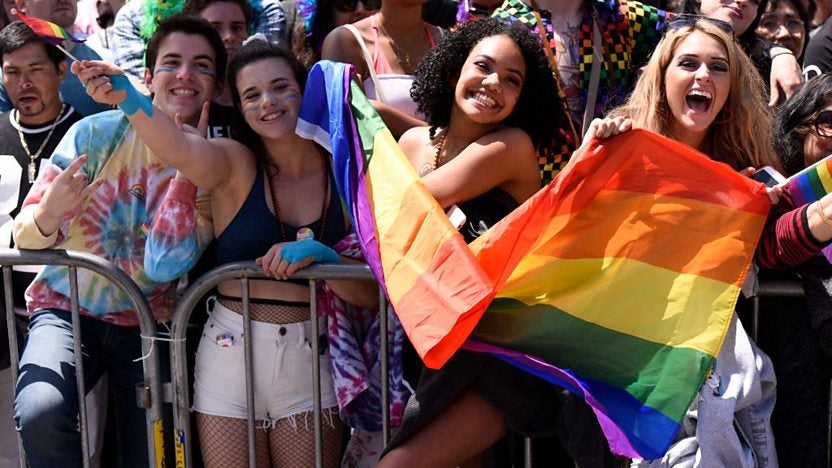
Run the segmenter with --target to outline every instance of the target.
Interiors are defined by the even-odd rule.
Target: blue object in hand
[[[318,263],[340,263],[340,256],[331,248],[313,239],[307,239],[289,243],[283,246],[280,252],[281,258],[290,263],[298,262],[308,257],[313,257],[314,261]]]
[[[128,92],[125,100],[119,103],[119,107],[127,116],[131,116],[136,113],[139,109],[143,110],[146,115],[153,116],[153,107],[151,99],[147,96],[139,92],[125,75],[108,75],[114,89]]]

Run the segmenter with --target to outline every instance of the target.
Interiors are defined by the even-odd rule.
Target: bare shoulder
[[[512,153],[524,152],[535,153],[534,145],[530,137],[526,131],[516,127],[502,127],[480,138],[479,142],[484,145],[497,145],[504,146],[511,149]]]
[[[407,145],[422,143],[429,141],[429,127],[422,126],[420,127],[414,127],[409,129],[400,137],[398,141],[400,146],[403,147]]]
[[[429,132],[429,127],[415,127],[408,130],[399,138],[398,142],[400,147],[407,157],[416,168],[422,165],[427,158],[426,154],[430,153],[431,143]]]
[[[352,64],[358,67],[360,72],[364,61],[362,54],[361,48],[354,34],[344,26],[339,26],[331,31],[325,38],[321,50],[321,57],[324,59],[343,62]],[[358,27],[358,23],[352,25]],[[360,27],[358,32],[362,33]]]

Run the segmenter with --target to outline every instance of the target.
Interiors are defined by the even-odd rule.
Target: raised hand
[[[210,102],[207,101],[203,103],[198,123],[196,127],[183,122],[182,118],[180,113],[176,113],[174,118],[177,127],[185,133],[194,134],[207,139],[207,134],[209,119]]]
[[[103,184],[104,179],[99,179],[88,184],[88,176],[81,169],[87,160],[87,155],[82,155],[70,163],[68,167],[59,174],[49,183],[35,212],[35,221],[42,234],[48,236],[57,231],[64,215],[75,209],[94,191]]]
[[[133,85],[121,69],[110,63],[103,61],[86,60],[80,62],[75,60],[70,67],[72,71],[85,86],[87,92],[96,102],[113,105],[118,105],[128,117],[133,115],[140,109],[148,116],[153,116],[153,106],[150,98],[139,92]]]
[[[85,60],[83,61],[73,61],[71,65],[71,70],[85,86],[88,93],[96,102],[113,105],[117,105],[126,99],[128,93],[124,90],[115,90],[112,83],[111,76],[120,75],[124,76],[121,69],[110,63],[102,61]]]

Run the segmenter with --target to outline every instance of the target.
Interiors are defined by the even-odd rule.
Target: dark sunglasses
[[[705,16],[699,15],[681,14],[683,15],[678,15],[668,22],[668,29],[680,29],[685,27],[694,26],[700,21],[709,23],[714,25],[726,33],[733,35],[734,31],[732,24],[722,20],[712,18]]]
[[[814,128],[817,134],[822,137],[827,138],[832,137],[832,110],[825,110],[820,112],[809,122]]]
[[[381,0],[336,0],[334,6],[339,12],[346,13],[354,12],[359,2],[363,5],[366,10],[376,10],[380,9]]]

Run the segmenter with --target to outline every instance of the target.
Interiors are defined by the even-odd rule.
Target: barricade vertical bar
[[[532,439],[528,437],[525,437],[523,447],[524,445],[524,468],[532,468]]]
[[[256,447],[255,438],[254,399],[253,370],[253,360],[251,323],[250,314],[250,296],[249,281],[247,277],[241,278],[241,287],[243,310],[243,336],[245,359],[246,396],[247,410],[248,447],[249,455],[249,468],[256,468]]]
[[[379,289],[380,338],[381,380],[382,422],[382,436],[385,444],[390,441],[390,436],[389,375],[389,341],[388,330],[389,326],[387,312],[386,297],[381,287]]]
[[[321,415],[322,411],[321,404],[320,350],[319,321],[317,311],[317,281],[311,278],[309,282],[310,294],[310,328],[312,353],[313,357],[312,363],[313,379],[313,398],[315,442],[315,458],[316,468],[323,468],[323,452],[321,430],[322,432]]]
[[[73,342],[75,359],[76,375],[76,384],[78,395],[81,443],[82,449],[82,460],[84,468],[89,468],[90,464],[90,460],[88,430],[88,425],[85,394],[83,356],[82,352],[80,312],[78,299],[77,266],[69,266],[70,292],[73,335]]]
[[[170,357],[172,377],[173,402],[174,406],[173,410],[175,466],[177,468],[185,468],[193,465],[191,446],[190,415],[189,410],[190,406],[188,385],[181,385],[187,381],[187,366],[185,334],[187,327],[187,319],[184,326],[180,326],[177,315],[173,315],[171,333],[172,339],[172,351]],[[188,309],[188,317],[191,309]]]
[[[760,308],[760,295],[756,295],[751,298],[752,308],[752,322],[751,326],[752,330],[752,338],[756,344],[758,340],[759,332]]]
[[[12,390],[11,398],[14,399],[16,395],[16,388],[18,380],[19,356],[18,351],[19,347],[17,333],[14,311],[14,301],[12,287],[12,267],[3,265],[2,271],[5,302],[8,337],[9,342]],[[18,433],[17,438],[19,461],[21,467],[26,467],[26,459],[20,433]]]

